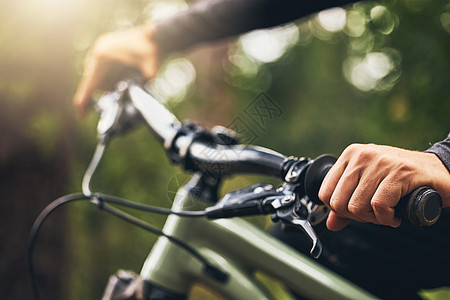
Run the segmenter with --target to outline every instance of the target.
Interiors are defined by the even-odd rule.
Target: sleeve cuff
[[[426,152],[432,153],[434,154],[440,159],[450,173],[450,134],[446,139],[442,141],[435,144],[425,151]]]

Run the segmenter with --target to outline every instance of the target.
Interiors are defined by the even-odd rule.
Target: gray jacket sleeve
[[[435,144],[427,150],[425,151],[428,152],[433,153],[439,157],[439,158],[450,172],[450,133],[449,136],[444,140]]]
[[[332,1],[318,0],[211,0],[207,1],[203,0],[193,5],[183,12],[156,24],[156,31],[154,39],[163,53],[185,50],[190,47],[203,42],[209,42],[224,38],[234,36],[255,29],[266,28],[284,24],[310,14],[330,7],[343,5],[352,2],[357,2],[354,0],[336,0]]]

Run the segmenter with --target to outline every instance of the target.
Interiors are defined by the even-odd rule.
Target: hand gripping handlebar
[[[395,214],[396,216],[409,221],[416,226],[430,226],[437,222],[441,214],[443,204],[441,196],[435,190],[430,187],[423,186],[416,189],[409,194],[401,198],[395,209]],[[321,203],[318,197],[318,193],[322,182],[325,176],[336,161],[335,157],[331,155],[323,155],[314,160],[306,174],[305,183],[305,189],[309,198],[316,203]]]

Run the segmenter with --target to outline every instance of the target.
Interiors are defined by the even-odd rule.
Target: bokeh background
[[[314,157],[323,153],[339,154],[350,143],[377,143],[421,150],[446,137],[450,129],[450,0],[397,0],[393,1],[368,1],[326,11],[276,29],[255,31],[242,36],[172,54],[163,65],[157,78],[150,86],[180,118],[193,120],[208,128],[216,124],[233,127],[239,119],[249,129],[241,132],[245,140],[274,149],[287,155]],[[80,191],[82,176],[95,147],[97,114],[93,113],[83,120],[76,118],[71,102],[83,65],[83,58],[96,37],[105,32],[127,28],[148,21],[156,21],[187,8],[190,3],[179,0],[162,1],[152,0],[3,0],[0,12],[0,190],[2,197],[0,204],[0,293],[3,299],[31,299],[25,260],[27,237],[33,221],[49,201],[67,193]],[[99,299],[108,276],[120,268],[138,271],[156,237],[97,211],[89,204],[78,203],[60,209],[47,220],[38,237],[34,258],[43,299]],[[96,190],[142,202],[169,207],[177,184],[186,176],[179,168],[171,166],[157,142],[145,128],[141,128],[111,142],[94,183]],[[265,119],[263,127],[247,116],[246,109],[262,95],[277,104],[281,112]],[[226,188],[250,184],[255,178],[231,179]],[[163,224],[164,216],[140,215],[159,228]]]

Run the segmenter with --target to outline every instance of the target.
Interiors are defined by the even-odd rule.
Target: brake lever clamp
[[[116,133],[122,133],[133,127],[138,121],[136,109],[130,104],[127,93],[129,82],[124,80],[117,83],[115,91],[102,96],[97,102],[95,108],[100,113],[100,118],[97,127],[97,133],[100,141],[105,144],[112,135]]]
[[[312,162],[310,159],[301,158],[291,165],[285,177],[285,181],[278,191],[283,193],[284,197],[278,197],[271,201],[271,205],[275,212],[272,216],[272,220],[275,222],[279,221],[286,225],[295,227],[302,230],[308,236],[312,242],[312,246],[309,254],[316,259],[322,254],[322,245],[314,229],[311,224],[317,224],[324,220],[328,213],[327,208],[316,204],[309,200],[305,193],[303,184],[304,182],[305,174]]]
[[[227,218],[241,216],[272,214],[272,222],[278,222],[279,221],[286,225],[300,229],[312,240],[311,256],[317,259],[322,252],[322,245],[314,229],[311,224],[317,224],[324,220],[328,213],[327,208],[323,205],[319,205],[310,200],[305,193],[304,182],[305,174],[312,162],[310,159],[301,158],[293,162],[286,174],[284,182],[282,186],[276,189],[272,185],[266,184],[259,184],[251,186],[228,193],[215,205],[204,209],[208,219]]]

